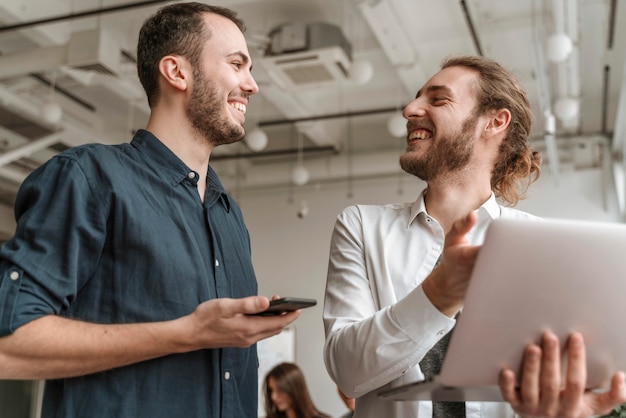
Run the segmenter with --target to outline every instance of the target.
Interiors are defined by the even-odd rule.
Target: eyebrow
[[[441,91],[448,95],[453,95],[453,94],[452,90],[448,87],[444,85],[431,85],[426,88],[426,92],[428,93],[437,92]],[[424,92],[420,89],[417,93],[415,98],[419,98],[422,94]]]
[[[241,51],[237,51],[227,55],[229,58],[234,56],[239,57],[239,59],[243,61],[244,64],[248,64],[250,62],[250,58],[248,55]],[[251,65],[250,70],[252,67]]]

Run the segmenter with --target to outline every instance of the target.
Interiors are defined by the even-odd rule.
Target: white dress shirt
[[[430,274],[442,251],[445,235],[437,220],[426,214],[423,191],[415,203],[379,205],[357,205],[346,208],[338,217],[332,235],[323,316],[326,336],[324,359],[329,374],[347,396],[357,397],[354,418],[423,418],[432,416],[431,402],[388,401],[379,399],[376,394],[380,389],[424,379],[418,363],[443,335],[455,325],[455,321],[436,309],[422,291],[421,282]],[[499,206],[494,195],[477,210],[478,222],[466,237],[474,245],[482,244],[488,224],[495,218],[529,218],[534,216],[509,207]],[[508,404],[495,402],[488,403],[466,402],[466,418],[503,418],[516,416]]]

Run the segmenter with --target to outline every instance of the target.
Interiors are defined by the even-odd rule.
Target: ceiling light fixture
[[[554,108],[554,112],[561,122],[565,122],[574,119],[578,116],[579,110],[579,101],[574,98],[570,97],[560,97],[555,103]]]
[[[374,72],[372,64],[366,60],[357,60],[351,64],[349,73],[350,79],[354,82],[359,85],[365,85],[372,79]]]
[[[407,131],[406,130],[406,120],[401,113],[395,113],[388,119],[387,126],[389,132],[393,137],[400,138],[406,135]]]
[[[41,112],[42,119],[46,122],[54,125],[60,122],[63,115],[63,111],[60,105],[55,101],[51,100],[47,101],[42,105]]]
[[[308,183],[310,176],[308,169],[300,163],[295,166],[292,172],[292,180],[294,184],[298,186],[302,186]]]
[[[556,33],[549,37],[547,43],[547,56],[550,61],[555,62],[562,62],[566,60],[571,53],[573,49],[573,43],[570,37],[564,33]]]
[[[55,98],[56,72],[52,78],[50,85],[50,94],[49,98],[44,101],[41,108],[41,116],[44,121],[50,124],[54,125],[58,124],[61,120],[63,116],[63,110]]]
[[[310,174],[308,170],[303,163],[303,151],[302,153],[303,145],[303,134],[300,132],[298,132],[298,149],[297,162],[292,171],[292,181],[294,185],[301,186],[307,184],[310,178]]]
[[[256,152],[261,151],[265,149],[268,143],[268,139],[267,135],[263,130],[259,128],[255,128],[245,135],[245,139],[244,140],[248,148],[252,151]]]

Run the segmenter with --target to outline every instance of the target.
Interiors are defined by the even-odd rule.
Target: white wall
[[[352,198],[348,198],[347,183],[317,186],[311,185],[295,191],[293,203],[289,203],[289,191],[257,191],[253,193],[242,193],[238,196],[252,240],[253,256],[261,294],[316,298],[320,302],[316,307],[305,310],[295,324],[296,336],[296,361],[303,370],[317,407],[334,416],[338,416],[346,410],[336,392],[336,387],[327,375],[322,358],[324,335],[321,317],[330,236],[337,214],[345,207],[354,203],[381,203],[413,201],[424,186],[422,182],[407,175],[402,175],[377,181],[353,182]],[[557,186],[546,170],[540,180],[532,185],[527,199],[517,206],[522,209],[544,217],[557,217],[617,222],[620,218],[608,188],[602,184],[610,184],[610,179],[604,178],[600,170],[575,171],[564,166]],[[310,210],[308,216],[302,219],[296,216],[301,200],[306,200]],[[403,194],[398,193],[399,188],[403,189]]]

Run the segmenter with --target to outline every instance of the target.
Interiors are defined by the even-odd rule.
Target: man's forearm
[[[0,379],[49,379],[70,377],[88,374],[123,366],[177,352],[189,351],[190,347],[184,344],[183,332],[175,321],[133,324],[116,324],[112,325],[88,323],[50,315],[35,320],[17,329],[13,334],[0,338]]]

